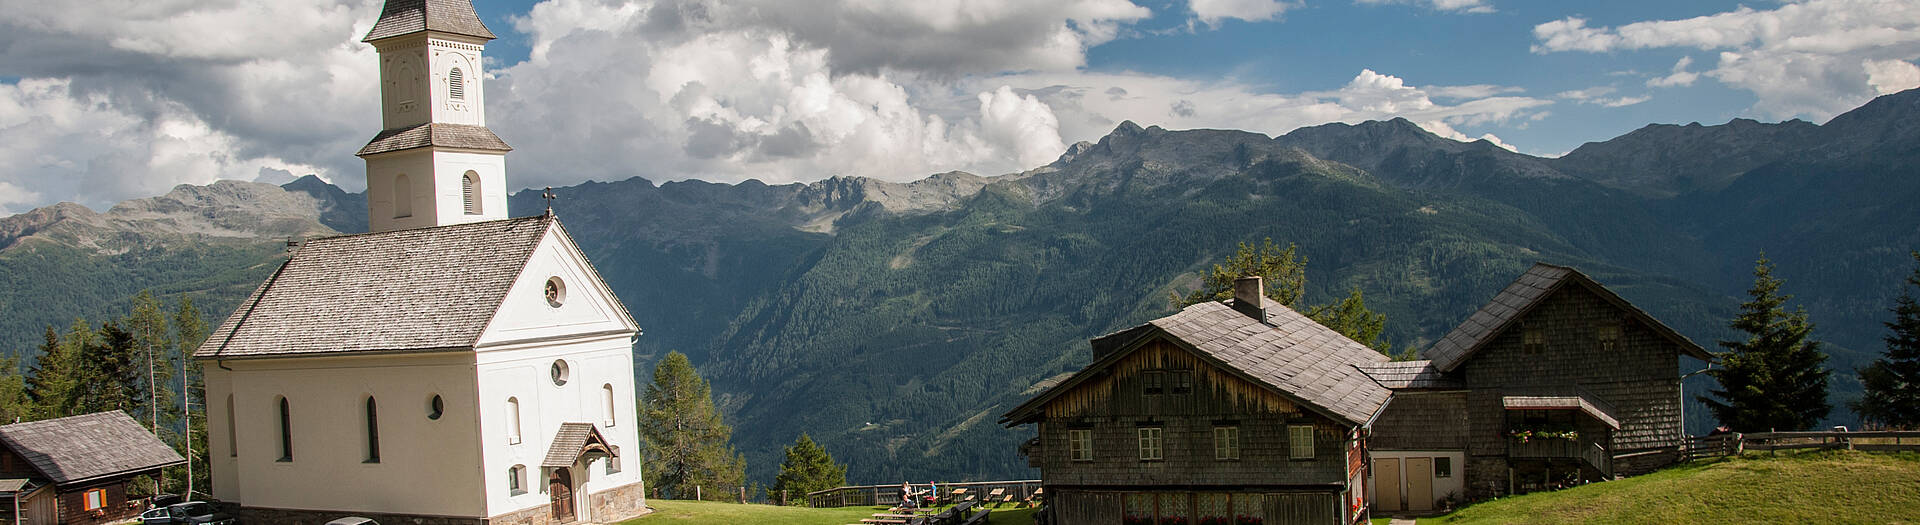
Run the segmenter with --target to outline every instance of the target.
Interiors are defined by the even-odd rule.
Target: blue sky
[[[1886,0],[1524,2],[1513,0],[683,0],[478,0],[475,7],[499,38],[487,46],[487,124],[517,148],[509,157],[509,179],[522,188],[616,179],[804,182],[842,174],[904,181],[954,169],[992,175],[1043,165],[1075,141],[1096,140],[1123,119],[1171,128],[1234,128],[1275,135],[1309,124],[1405,117],[1449,139],[1493,141],[1527,154],[1554,155],[1652,123],[1722,123],[1732,118],[1825,120],[1879,95],[1920,85],[1920,1]],[[273,182],[312,172],[354,191],[363,185],[361,162],[350,154],[378,130],[376,53],[358,41],[379,13],[380,0],[108,4],[0,0],[0,131],[0,213],[14,213],[64,200],[95,207],[224,178]]]

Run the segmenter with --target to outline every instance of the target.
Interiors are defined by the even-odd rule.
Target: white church
[[[236,518],[250,524],[319,523],[351,515],[407,524],[541,524],[618,521],[646,512],[631,347],[639,328],[552,214],[509,219],[504,155],[511,149],[485,126],[482,50],[493,37],[467,0],[389,0],[366,39],[380,54],[383,128],[358,154],[366,163],[371,233],[308,240],[242,303],[199,349],[207,390],[209,452],[215,498],[233,505]]]

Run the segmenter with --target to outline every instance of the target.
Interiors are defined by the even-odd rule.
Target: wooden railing
[[[1689,438],[1682,447],[1683,460],[1690,460],[1735,455],[1748,450],[1765,451],[1826,448],[1886,451],[1920,451],[1920,431],[1861,431],[1855,432],[1818,431],[1804,432],[1733,433],[1711,436]]]
[[[891,506],[901,503],[901,484],[846,486],[807,493],[806,498],[807,507],[881,506]],[[983,498],[996,489],[1002,489],[1003,494],[1012,494],[1014,502],[1025,500],[1041,487],[1041,480],[1001,481],[936,483],[938,490],[937,499],[942,502],[951,502],[954,489],[967,488],[966,495],[976,500]],[[925,490],[926,483],[914,483],[915,490]]]
[[[1581,459],[1606,476],[1611,476],[1611,457],[1604,447],[1590,441],[1571,439],[1531,439],[1524,441],[1510,437],[1508,447],[1508,456],[1512,458]]]

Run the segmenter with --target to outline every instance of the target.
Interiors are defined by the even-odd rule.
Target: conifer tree
[[[656,365],[653,381],[647,386],[642,401],[641,435],[646,441],[647,466],[644,472],[649,486],[668,492],[681,499],[692,498],[697,491],[706,500],[729,500],[744,483],[744,458],[735,452],[729,443],[731,432],[712,402],[710,385],[700,377],[685,355],[672,351]]]
[[[1384,329],[1386,317],[1367,308],[1361,292],[1356,286],[1348,297],[1338,302],[1304,309],[1294,307],[1305,295],[1307,257],[1298,254],[1297,246],[1292,244],[1282,249],[1269,238],[1259,245],[1241,242],[1235,253],[1222,263],[1214,265],[1202,279],[1200,288],[1184,296],[1173,294],[1169,298],[1176,307],[1183,307],[1207,301],[1223,301],[1233,298],[1234,280],[1244,277],[1262,276],[1266,295],[1283,305],[1300,311],[1316,321],[1358,342],[1390,355],[1392,344],[1380,336]]]
[[[1802,307],[1789,314],[1783,307],[1792,296],[1779,294],[1783,280],[1773,277],[1773,264],[1763,253],[1756,264],[1754,285],[1749,291],[1750,298],[1728,326],[1745,334],[1744,340],[1718,342],[1726,350],[1718,355],[1722,366],[1706,372],[1718,381],[1720,389],[1711,391],[1712,396],[1699,396],[1721,423],[1738,432],[1792,431],[1810,429],[1831,410],[1827,400],[1829,372],[1823,365],[1827,357],[1809,337],[1814,327]]]
[[[784,448],[784,460],[772,486],[767,492],[768,501],[777,501],[782,491],[786,491],[791,501],[805,502],[802,496],[809,492],[829,489],[845,485],[846,466],[836,463],[825,449],[812,440],[806,433],[802,433],[793,445]]]
[[[146,405],[142,398],[144,381],[136,366],[137,343],[133,334],[121,328],[115,322],[102,323],[97,336],[86,343],[80,355],[79,374],[75,386],[75,399],[69,415],[115,410],[136,414]]]
[[[207,493],[211,491],[211,472],[207,460],[205,385],[203,380],[200,363],[191,357],[208,335],[207,324],[190,297],[181,296],[170,319],[176,345],[174,352],[180,362],[183,394],[181,402],[182,415],[186,418],[186,434],[182,437],[186,440],[181,449],[190,462],[184,467],[190,471],[190,476],[166,476],[170,480],[187,480],[187,486],[171,489],[190,496],[194,492]]]
[[[34,409],[30,420],[64,416],[62,409],[68,404],[75,380],[73,368],[74,360],[68,350],[69,346],[52,326],[45,327],[43,344],[38,347],[38,351],[25,379],[25,391]]]
[[[1876,426],[1901,429],[1920,428],[1920,306],[1913,294],[1913,288],[1920,288],[1920,250],[1910,254],[1917,264],[1914,272],[1907,279],[1891,311],[1894,315],[1894,321],[1885,323],[1890,333],[1884,337],[1886,347],[1882,357],[1859,371],[1864,395],[1852,406],[1865,422]]]

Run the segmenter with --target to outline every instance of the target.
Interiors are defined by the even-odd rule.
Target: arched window
[[[229,394],[226,399],[226,421],[229,452],[229,457],[237,457],[237,431],[235,427],[235,407],[233,394]]]
[[[511,397],[507,400],[507,406],[506,423],[507,427],[509,444],[518,444],[522,441],[521,436],[520,404],[517,398]]]
[[[291,433],[291,423],[289,403],[285,397],[280,397],[278,401],[279,431],[280,445],[282,454],[278,461],[289,462],[293,460],[293,453]]]
[[[409,177],[404,174],[399,174],[394,178],[393,196],[394,218],[403,218],[410,217],[413,203],[412,188]]]
[[[613,427],[616,423],[615,399],[614,390],[611,384],[603,384],[603,399],[604,413],[603,422],[605,427]]]
[[[462,192],[465,214],[472,215],[482,214],[481,189],[481,183],[477,172],[469,170],[462,176]]]
[[[462,70],[456,67],[451,69],[448,76],[449,96],[451,100],[464,100],[464,80]]]
[[[525,467],[522,465],[514,465],[509,469],[508,476],[510,495],[520,495],[526,493]]]
[[[367,449],[365,463],[380,463],[380,452],[376,401],[374,397],[368,396],[365,402],[366,444]]]

